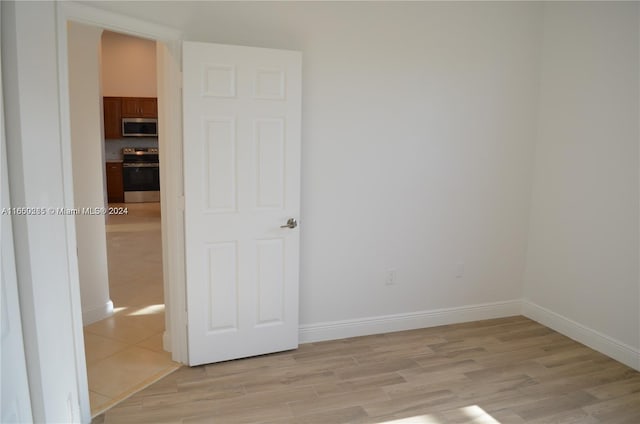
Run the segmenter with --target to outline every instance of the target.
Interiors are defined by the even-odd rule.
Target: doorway
[[[126,178],[123,167],[128,165],[126,151],[132,150],[136,159],[144,157],[150,160],[136,165],[133,171],[152,172],[158,182],[158,137],[147,133],[145,137],[126,137],[124,131],[120,132],[120,122],[144,112],[145,119],[157,121],[156,42],[103,30],[98,27],[70,22],[68,26],[70,108],[75,207],[81,212],[76,220],[80,285],[82,299],[84,343],[91,415],[95,415],[177,368],[179,364],[171,360],[171,354],[164,349],[165,316],[162,226],[158,187],[153,188],[157,196],[138,196],[149,193],[141,183],[136,186],[136,197],[125,200]],[[103,213],[85,215],[86,207],[100,209]],[[113,119],[114,100],[118,101],[117,117]],[[146,108],[129,107],[139,102]],[[121,194],[113,195],[117,185]],[[103,175],[106,169],[107,191]],[[116,135],[109,124],[115,124]],[[145,203],[132,201],[152,200]]]
[[[175,362],[185,363],[187,359],[184,253],[184,198],[182,157],[183,153],[180,78],[181,32],[169,27],[71,2],[56,3],[57,23],[57,51],[60,122],[62,149],[60,164],[63,170],[63,187],[66,208],[74,208],[74,182],[72,175],[70,105],[70,73],[68,67],[69,54],[67,29],[70,23],[74,22],[137,36],[156,41],[157,49],[157,70],[159,134],[158,143],[165,154],[160,157],[161,201],[161,215],[165,312],[166,317],[163,344]],[[82,313],[78,273],[76,233],[77,226],[70,223],[67,234],[67,255],[69,259],[70,273],[68,289],[71,294],[71,307],[75,318],[72,332],[75,343],[75,377],[78,389],[78,399],[82,422],[89,422],[91,417],[83,338]]]
[[[187,342],[187,315],[185,271],[185,170],[183,164],[184,149],[182,130],[182,93],[181,89],[182,75],[180,67],[182,52],[182,32],[164,26],[70,2],[56,3],[57,13],[58,49],[61,139],[63,152],[70,153],[71,147],[69,122],[70,104],[68,96],[69,88],[67,29],[68,22],[78,22],[159,41],[157,51],[159,104],[159,146],[165,153],[160,158],[162,242],[163,246],[164,290],[166,306],[167,326],[163,341],[165,346],[169,346],[173,360],[186,364],[189,359],[189,348]],[[84,422],[90,416],[84,345],[77,343],[83,339],[81,324],[76,320],[73,330],[76,347],[76,379],[78,384],[80,409]],[[275,93],[271,90],[282,80],[271,65],[261,69],[259,96],[264,93],[268,99],[273,99],[273,94],[282,97],[282,92]],[[74,180],[68,176],[71,162],[70,156],[62,155],[60,165],[67,170],[64,174],[63,191],[73,200]],[[82,311],[77,294],[79,285],[75,277],[78,273],[71,269],[69,288],[72,294],[71,305],[76,316]],[[75,267],[76,244],[73,239],[76,228],[71,222],[67,247],[71,267]],[[274,221],[275,231],[281,231],[281,217]]]

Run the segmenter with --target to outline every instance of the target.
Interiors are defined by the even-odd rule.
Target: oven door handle
[[[159,163],[123,163],[123,167],[130,168],[159,168]]]

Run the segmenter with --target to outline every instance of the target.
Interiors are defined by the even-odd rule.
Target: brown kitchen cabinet
[[[122,105],[122,98],[118,97],[104,97],[103,100],[104,128],[105,139],[117,139],[122,138],[121,119],[122,115],[121,111]]]
[[[107,162],[106,165],[107,195],[109,203],[124,203],[123,173],[123,168],[122,163],[114,162]]]
[[[122,138],[122,118],[157,118],[157,98],[125,97],[103,97],[104,131],[105,139],[118,139]]]
[[[157,118],[157,98],[145,98],[123,97],[122,100],[122,117],[135,118]]]

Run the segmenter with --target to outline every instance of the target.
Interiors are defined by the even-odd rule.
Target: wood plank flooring
[[[315,423],[319,424],[350,423],[438,424],[451,423],[582,423],[640,424],[640,373],[522,316],[506,318],[302,345],[298,350],[191,368],[183,367],[94,419],[93,423]]]

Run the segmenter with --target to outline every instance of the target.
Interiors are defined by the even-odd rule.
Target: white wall
[[[574,3],[546,5],[543,22],[542,4],[323,3],[160,3],[150,14],[147,4],[100,2],[93,5],[182,29],[190,40],[302,50],[304,56],[302,265],[301,322],[311,326],[323,322],[516,298],[525,293],[528,314],[539,319],[548,312],[568,318],[561,330],[601,334],[604,345],[615,345],[633,357],[638,337],[638,232],[637,147],[630,141],[637,130],[637,4]],[[398,268],[398,287],[382,287],[385,269]],[[533,145],[538,141],[535,194],[531,196]],[[456,262],[465,262],[465,278],[454,279]],[[523,251],[529,246],[527,276]]]
[[[188,25],[182,28],[190,40],[295,49],[303,51],[303,128],[301,246],[301,324],[322,327],[323,323],[519,299],[525,255],[535,123],[538,69],[539,7],[534,4],[343,3],[285,4],[223,4],[194,6]],[[397,268],[397,286],[385,286],[385,271],[390,268]],[[465,277],[455,278],[457,262],[465,262]]]
[[[68,30],[69,76],[71,132],[74,193],[75,204],[79,208],[95,208],[104,207],[104,173],[102,111],[100,84],[100,60],[99,51],[102,29],[75,23],[69,23]],[[76,220],[79,274],[84,326],[113,314],[113,305],[110,299],[107,260],[105,217],[101,215],[77,215]]]
[[[638,275],[640,210],[638,205],[639,135],[639,28],[638,3],[546,3],[544,10],[544,22],[538,132],[535,163],[535,175],[524,296],[533,305],[527,305],[527,313],[552,326],[562,328],[581,341],[601,348],[627,363],[640,367],[638,352],[640,345]]]
[[[31,407],[27,369],[18,291],[14,243],[12,227],[12,216],[8,214],[3,214],[0,218],[0,350],[0,422],[7,423],[33,422]],[[3,210],[11,207],[7,162],[5,129],[4,102],[3,90],[0,85],[0,206]],[[3,10],[0,6],[0,15]]]
[[[73,217],[51,214],[45,215],[21,215],[13,217],[13,226],[19,294],[33,416],[34,422],[78,422],[81,418],[79,399],[88,404],[80,312],[77,285],[77,267],[74,256],[69,254],[76,246],[67,242],[75,239]],[[5,109],[8,167],[12,207],[27,207],[56,208],[72,206],[73,193],[65,193],[63,182],[71,178],[70,171],[62,166],[69,154],[61,143],[60,116],[67,116],[59,107],[57,44],[55,2],[2,2],[2,79],[5,104],[12,106]]]
[[[189,40],[302,50],[303,54],[303,111],[301,297],[300,311],[302,325],[321,328],[326,323],[514,300],[521,297],[530,195],[537,92],[540,4],[399,3],[162,3],[151,9],[140,4],[103,2],[101,7],[180,28]],[[385,271],[390,268],[397,268],[397,286],[384,286]],[[465,276],[456,278],[458,262],[464,262]]]
[[[637,104],[630,98],[637,93],[637,19],[637,4],[580,4],[547,6],[542,26],[539,4],[503,3],[360,3],[196,4],[113,2],[99,6],[182,28],[192,40],[299,49],[304,52],[302,269],[301,318],[305,325],[517,298],[521,295],[529,209],[534,135],[540,131],[525,292],[529,300],[632,347],[638,345],[632,330],[637,319],[638,197]],[[60,139],[58,96],[56,59],[54,3],[2,3],[3,80],[7,104],[7,134],[12,202],[16,205],[67,205],[72,194],[63,192],[62,181],[71,175],[55,158],[67,158]],[[34,418],[40,421],[71,421],[78,416],[78,386],[69,376],[82,367],[72,348],[82,338],[68,329],[80,326],[72,306],[74,261],[64,240],[74,240],[72,219],[24,216],[14,219],[17,265]],[[545,27],[539,126],[536,119],[539,29]],[[398,268],[398,286],[383,287],[384,272],[389,266]],[[466,262],[464,279],[454,278],[457,261]]]
[[[156,50],[155,41],[147,40],[105,30],[102,36],[102,88],[104,96],[125,97],[157,97]]]

